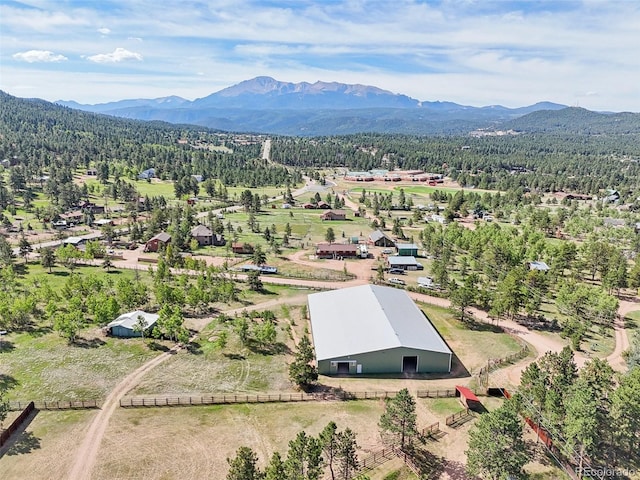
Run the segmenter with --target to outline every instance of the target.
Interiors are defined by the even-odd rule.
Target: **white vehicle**
[[[393,252],[393,250],[388,248],[382,250],[382,254],[392,254]]]
[[[387,280],[387,283],[397,285],[405,285],[405,281],[396,277],[392,277]]]

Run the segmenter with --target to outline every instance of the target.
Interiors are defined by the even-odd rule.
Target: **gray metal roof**
[[[390,266],[397,265],[418,265],[417,259],[413,256],[389,256],[387,260]]]
[[[153,314],[138,310],[126,313],[121,315],[116,319],[108,324],[107,327],[110,328],[116,326],[121,326],[121,327],[133,330],[139,316],[141,316],[146,320],[147,324],[147,329],[154,325],[157,321],[159,317],[157,314]]]
[[[404,347],[451,354],[451,351],[434,327],[405,291],[389,287],[370,285],[365,285],[308,295],[308,301],[316,359],[321,360],[336,358],[362,353]]]
[[[383,238],[390,240],[388,241],[392,241],[390,237],[388,237],[385,233],[378,229],[374,231],[369,235],[369,239],[374,242],[375,242]]]
[[[413,249],[417,250],[419,248],[418,245],[410,243],[396,243],[396,247],[398,250],[403,249]]]

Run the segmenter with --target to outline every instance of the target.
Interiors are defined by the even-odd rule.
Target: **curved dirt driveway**
[[[640,304],[636,302],[621,300],[619,302],[618,316],[614,322],[615,336],[616,343],[614,351],[605,360],[616,370],[620,371],[626,369],[626,364],[622,355],[624,351],[628,349],[630,345],[629,338],[626,330],[624,327],[624,317],[629,313],[633,311],[640,310]]]
[[[137,386],[141,378],[148,372],[175,354],[182,348],[179,344],[167,351],[148,361],[126,377],[114,388],[104,402],[88,429],[83,441],[75,455],[74,463],[68,475],[69,480],[90,480],[92,471],[105,433],[111,417],[119,405],[119,401],[128,392]],[[231,315],[247,311],[266,308],[287,303],[295,303],[306,297],[306,294],[283,299],[275,299],[249,306],[225,311],[226,314]]]
[[[136,386],[142,376],[148,371],[154,368],[159,364],[166,360],[181,347],[176,346],[168,351],[163,353],[144,364],[126,377],[115,387],[106,399],[98,413],[89,427],[84,440],[76,454],[73,466],[68,476],[69,480],[89,480],[92,472],[100,445],[110,419],[118,405],[120,400],[125,394],[129,390]]]

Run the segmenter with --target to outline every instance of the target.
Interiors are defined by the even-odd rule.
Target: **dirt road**
[[[87,430],[84,440],[76,453],[73,465],[68,476],[69,480],[89,480],[105,433],[110,420],[122,397],[128,392],[137,386],[144,375],[179,351],[182,347],[178,345],[150,360],[123,379],[112,391],[106,399],[97,415]],[[299,303],[306,298],[306,293],[283,299],[274,299],[257,304],[225,311],[226,315],[232,315],[246,311],[261,309],[292,303]]]
[[[98,452],[103,437],[111,417],[118,406],[121,398],[131,389],[136,386],[143,375],[158,365],[166,360],[181,347],[176,346],[158,356],[146,363],[130,374],[121,382],[116,386],[106,399],[97,415],[91,424],[79,449],[76,453],[75,460],[72,468],[68,476],[69,480],[87,480],[91,478],[91,474]]]
[[[621,300],[619,302],[618,317],[615,321],[614,325],[616,341],[614,351],[605,360],[616,370],[621,371],[626,368],[626,364],[622,355],[624,351],[628,349],[630,344],[628,335],[626,330],[624,327],[624,317],[629,313],[633,311],[640,310],[640,303],[631,301]]]

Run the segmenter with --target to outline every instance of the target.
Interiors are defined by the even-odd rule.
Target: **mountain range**
[[[73,101],[58,101],[54,103],[72,108],[131,119],[164,121],[172,123],[191,124],[228,131],[311,136],[345,134],[364,132],[420,134],[462,134],[479,129],[509,129],[512,121],[535,112],[562,111],[567,106],[548,102],[517,108],[509,108],[498,105],[482,107],[465,106],[450,102],[437,102],[421,101],[372,86],[343,84],[335,82],[296,83],[282,82],[269,77],[260,76],[237,84],[193,101],[174,96],[151,99],[133,99],[92,105],[80,104]],[[546,127],[552,129],[553,121],[545,120]]]

